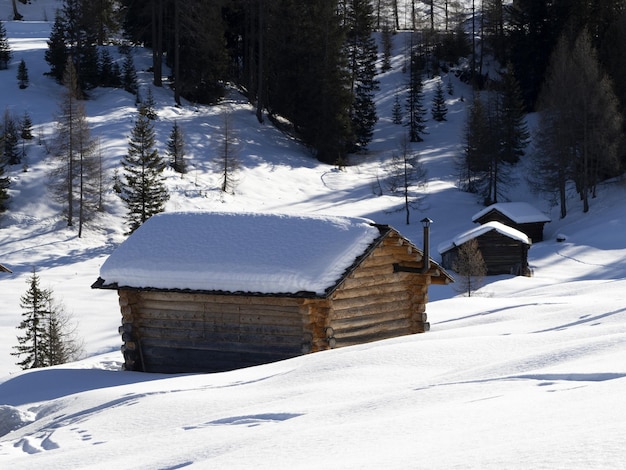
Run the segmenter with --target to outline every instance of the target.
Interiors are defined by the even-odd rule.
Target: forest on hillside
[[[378,117],[374,100],[378,74],[390,69],[392,35],[406,30],[411,38],[402,50],[407,71],[406,84],[396,98],[393,121],[405,125],[410,143],[425,140],[426,105],[422,92],[423,81],[449,72],[457,75],[474,89],[464,137],[464,154],[459,162],[459,187],[478,194],[487,205],[501,199],[509,182],[510,169],[526,152],[531,137],[524,121],[527,112],[540,111],[539,150],[533,156],[538,172],[529,182],[537,190],[551,193],[566,217],[566,195],[573,185],[587,209],[601,181],[620,175],[626,158],[623,141],[625,126],[622,116],[626,100],[626,0],[558,0],[542,2],[531,0],[464,0],[188,0],[100,0],[64,0],[56,14],[46,56],[52,77],[67,85],[69,64],[72,68],[70,80],[77,100],[88,98],[90,89],[99,86],[122,87],[136,95],[145,112],[150,109],[149,97],[139,97],[129,46],[138,45],[152,49],[153,85],[170,87],[178,104],[182,98],[198,104],[218,103],[228,86],[236,86],[256,107],[259,121],[267,116],[310,148],[321,163],[344,165],[350,153],[366,152]],[[439,88],[432,118],[445,121],[445,97]],[[111,57],[107,45],[117,44],[126,58],[121,68]],[[15,163],[9,143],[15,145],[5,121],[5,154]],[[5,37],[0,50],[9,55]],[[0,191],[9,185],[5,178],[0,181]],[[2,55],[0,65],[8,63],[8,56]]]

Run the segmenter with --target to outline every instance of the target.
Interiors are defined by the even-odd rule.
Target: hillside
[[[621,468],[626,457],[623,434],[626,430],[624,345],[626,338],[626,264],[624,186],[618,181],[603,185],[588,214],[583,214],[574,199],[565,220],[521,184],[511,190],[512,199],[534,203],[552,217],[544,242],[535,244],[528,253],[534,277],[495,276],[472,298],[458,295],[451,286],[431,288],[428,309],[430,333],[315,354],[273,364],[219,374],[168,376],[120,371],[119,307],[114,292],[90,290],[105,259],[125,237],[124,207],[112,190],[106,197],[107,211],[78,238],[75,229],[66,227],[58,207],[45,191],[46,172],[51,164],[45,145],[51,138],[61,87],[43,75],[48,66],[43,59],[54,0],[36,0],[20,9],[26,21],[4,23],[15,54],[9,70],[0,71],[0,102],[17,117],[27,110],[34,120],[36,138],[28,147],[28,171],[11,167],[11,209],[0,220],[0,262],[14,271],[0,277],[0,466],[14,469],[63,468],[314,468],[327,464],[342,468]],[[412,225],[405,225],[403,212],[391,212],[402,202],[392,196],[376,194],[377,181],[405,129],[390,122],[395,91],[407,80],[402,71],[403,36],[395,35],[393,70],[381,76],[377,103],[380,119],[368,155],[353,156],[356,163],[341,170],[318,163],[303,146],[267,123],[259,125],[252,109],[234,89],[220,106],[206,107],[187,103],[175,108],[171,90],[152,88],[158,108],[157,135],[161,152],[175,119],[184,130],[190,172],[183,177],[167,169],[167,184],[171,194],[166,210],[273,211],[361,216],[392,225],[421,246],[421,217],[433,218],[432,247],[471,227],[471,216],[482,208],[473,196],[457,191],[454,161],[459,152],[469,90],[454,78],[454,94],[447,97],[448,122],[429,121],[425,143],[414,144],[429,172],[424,211],[412,213]],[[11,354],[20,318],[19,300],[33,266],[43,282],[76,318],[85,346],[85,360],[53,368],[20,373]],[[108,172],[119,166],[136,111],[132,96],[120,90],[97,89],[85,104],[93,135],[99,138]],[[220,193],[215,163],[224,113],[232,112],[241,165],[235,195]],[[133,51],[143,90],[150,86],[150,52],[139,48]],[[21,58],[27,62],[31,85],[19,91],[15,75]],[[431,101],[436,81],[425,82],[425,104]],[[517,170],[521,177],[527,170],[522,162]]]

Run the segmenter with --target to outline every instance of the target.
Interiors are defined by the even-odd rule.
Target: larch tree
[[[6,159],[4,155],[0,155],[0,213],[6,212],[7,208],[9,196],[8,190],[10,186],[10,177],[6,173],[6,169],[7,163]],[[2,140],[0,137],[0,145],[2,144]]]
[[[476,290],[482,286],[485,276],[487,272],[487,268],[478,244],[477,239],[471,239],[458,247],[457,256],[453,264],[453,270],[459,274],[455,282],[455,289],[459,292],[467,293],[468,298]]]
[[[233,193],[237,182],[236,173],[239,166],[239,161],[236,149],[236,134],[233,125],[232,112],[228,110],[223,113],[223,122],[222,133],[218,156],[218,163],[220,174],[220,188],[222,192]]]
[[[410,225],[410,218],[411,210],[418,210],[422,207],[425,196],[425,188],[427,184],[427,171],[424,165],[420,162],[419,153],[412,151],[407,138],[403,137],[400,142],[400,146],[398,151],[393,153],[387,168],[387,188],[392,195],[403,197],[403,203],[397,211],[405,211],[405,223]]]
[[[53,155],[57,163],[50,173],[50,188],[53,194],[64,206],[68,226],[74,226],[75,219],[78,215],[78,236],[81,237],[84,223],[91,218],[95,212],[96,200],[93,187],[94,174],[97,170],[94,157],[95,151],[95,141],[91,138],[90,131],[83,105],[79,98],[80,94],[76,74],[71,55],[65,67],[64,80],[65,90],[57,119],[56,134],[53,147]]]
[[[155,134],[152,122],[142,113],[138,113],[135,123],[130,135],[128,152],[124,157],[122,163],[124,174],[120,182],[120,196],[127,206],[127,218],[130,234],[152,216],[163,211],[169,196],[165,182],[165,178],[163,174],[166,164],[159,154],[155,147]]]
[[[544,192],[556,192],[562,219],[567,215],[567,194],[568,182],[573,183],[583,205],[583,212],[589,211],[589,197],[595,197],[598,183],[604,178],[618,174],[619,170],[618,150],[621,143],[622,118],[611,82],[601,69],[588,33],[584,30],[572,43],[564,33],[560,38],[550,61],[547,78],[541,93],[539,105],[540,113],[540,123],[537,139],[541,144],[533,154],[536,167],[543,168],[544,172],[534,172],[529,179],[534,188]]]

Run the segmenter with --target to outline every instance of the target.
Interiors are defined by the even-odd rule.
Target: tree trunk
[[[23,19],[23,16],[19,13],[17,9],[16,0],[12,0],[13,16],[15,21],[18,21]]]
[[[257,99],[256,116],[259,123],[263,123],[263,115],[262,113],[264,105],[264,69],[263,65],[264,59],[264,39],[263,35],[264,23],[264,0],[259,0],[258,23],[258,63],[257,92]]]
[[[179,0],[175,0],[174,3],[174,95],[176,104],[180,106],[181,103],[180,98],[180,28],[180,23]]]
[[[153,54],[152,52],[153,60],[153,82],[155,86],[162,86],[162,50],[163,22],[163,13],[161,0],[152,0],[152,44]]]

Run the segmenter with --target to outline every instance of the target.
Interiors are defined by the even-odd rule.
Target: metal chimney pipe
[[[433,221],[427,217],[421,220],[421,222],[423,225],[423,255],[424,257],[423,262],[422,273],[427,273],[430,268],[430,228],[429,230],[430,225]]]

